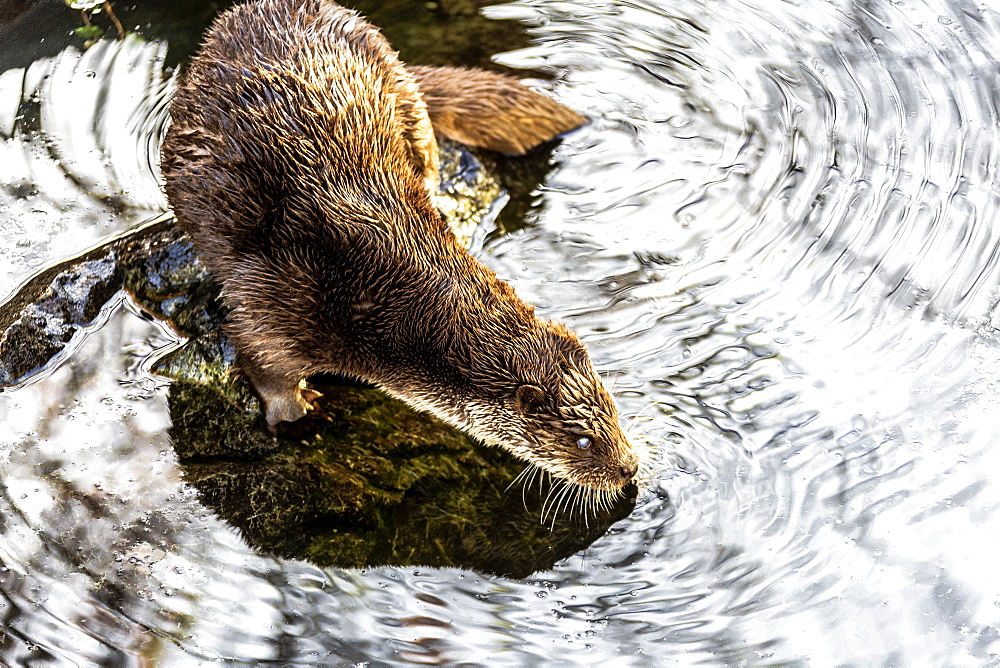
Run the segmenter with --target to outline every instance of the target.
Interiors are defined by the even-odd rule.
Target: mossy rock
[[[501,451],[476,445],[464,434],[426,414],[419,413],[374,388],[319,377],[311,385],[325,394],[316,412],[294,423],[279,425],[276,435],[269,431],[249,386],[232,364],[234,356],[230,343],[216,330],[195,339],[159,362],[153,371],[174,379],[170,388],[171,436],[186,479],[200,491],[203,502],[240,529],[250,543],[277,555],[306,559],[323,566],[359,567],[381,565],[459,566],[503,575],[524,576],[588,545],[614,522],[630,513],[634,499],[623,497],[613,509],[587,521],[565,514],[541,524],[544,486],[525,491],[510,485],[526,465]]]

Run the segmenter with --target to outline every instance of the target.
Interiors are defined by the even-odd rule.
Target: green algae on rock
[[[277,436],[271,437],[246,383],[233,373],[206,373],[202,362],[181,364],[173,360],[158,367],[157,372],[193,376],[176,378],[170,389],[171,434],[186,480],[198,489],[204,503],[241,530],[250,544],[282,556],[306,559],[321,566],[359,567],[383,565],[456,566],[521,578],[585,547],[630,512],[635,498],[622,498],[611,510],[586,519],[564,514],[542,525],[542,489],[508,489],[525,465],[504,452],[477,446],[466,436],[429,415],[418,413],[374,388],[332,383],[325,378],[311,384],[324,393],[317,412],[291,424],[281,425]]]

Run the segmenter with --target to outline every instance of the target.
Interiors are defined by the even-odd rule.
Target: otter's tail
[[[586,121],[585,117],[544,95],[528,88],[512,77],[486,71],[454,67],[408,66],[424,99],[435,133],[466,145],[484,148],[506,154],[521,154],[546,141],[580,126]]]

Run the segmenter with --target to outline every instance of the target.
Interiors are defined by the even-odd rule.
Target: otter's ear
[[[544,403],[545,399],[545,393],[541,388],[535,385],[526,384],[518,387],[515,393],[515,399],[518,409],[523,413],[529,413],[534,411]]]

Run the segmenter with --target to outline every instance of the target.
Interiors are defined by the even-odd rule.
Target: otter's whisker
[[[573,518],[573,502],[576,497],[578,486],[574,484],[568,484],[561,503],[559,513],[565,513],[569,518]]]
[[[576,491],[576,505],[583,517],[585,527],[589,529],[589,520],[590,500],[592,497],[592,490],[588,488],[578,487]]]
[[[504,490],[504,494],[508,493],[512,488],[520,482],[526,482],[532,469],[536,467],[530,463],[526,468],[519,473],[506,487]]]
[[[551,512],[551,518],[550,531],[554,530],[554,526],[558,518],[561,507],[570,489],[570,484],[562,480],[557,480],[557,486],[553,487],[554,494],[547,510],[543,509],[542,521],[544,525],[549,510]]]
[[[579,496],[578,493],[578,487],[574,487],[567,495],[565,506],[565,510],[569,518],[575,518],[577,511],[576,507]]]
[[[583,515],[585,527],[589,529],[589,521],[593,508],[592,502],[593,498],[594,490],[588,488],[580,493],[580,507]],[[594,514],[594,518],[596,519],[596,514]]]
[[[595,515],[605,512],[606,508],[605,499],[607,495],[607,491],[602,489],[603,490],[595,490],[593,495],[591,498],[591,502]]]
[[[564,484],[557,497],[552,516],[552,521],[550,527],[550,531],[554,531],[554,526],[564,503],[571,489],[570,485]]]
[[[544,469],[539,469],[539,474],[537,479],[539,495],[547,486],[550,490],[549,494],[553,491],[553,487],[555,483],[553,477],[549,471]]]
[[[539,494],[542,488],[540,483],[541,475],[544,471],[536,466],[533,466],[531,471],[528,475],[522,488],[522,503],[527,514],[528,508],[526,494],[534,486],[536,482],[539,482]]]
[[[505,496],[510,493],[511,489],[518,485],[521,487],[521,495],[522,505],[527,513],[527,509],[526,488],[530,485],[532,477],[534,476],[537,469],[533,464],[530,464],[516,476],[512,480],[504,489],[503,494]]]
[[[544,487],[545,482],[550,479],[549,472],[541,468],[536,468],[534,474],[534,478],[532,484],[537,484],[538,488],[538,493],[540,494]]]
[[[572,485],[566,497],[564,505],[567,513],[570,518],[574,518],[576,516],[579,497],[579,485]]]
[[[524,476],[521,486],[521,494],[522,506],[527,513],[528,508],[527,505],[526,491],[531,482],[533,475],[531,470],[534,466],[530,466],[522,472]]]
[[[548,492],[542,505],[540,520],[542,524],[545,524],[545,520],[549,508],[553,500],[553,495],[561,489],[557,484],[550,484]]]
[[[616,394],[621,377],[621,374],[617,373],[612,376],[611,388],[609,389],[609,393],[614,396]]]
[[[618,495],[619,491],[617,489],[613,492],[606,490],[601,490],[600,507],[601,512],[610,512],[614,502]]]
[[[554,530],[554,526],[563,511],[565,503],[572,489],[571,484],[564,484],[560,492],[557,497],[552,514],[552,525],[549,530]]]
[[[628,434],[638,421],[650,421],[654,419],[650,416],[645,415],[646,411],[652,408],[656,408],[662,405],[664,402],[656,401],[652,401],[634,415],[631,418],[624,429]]]

